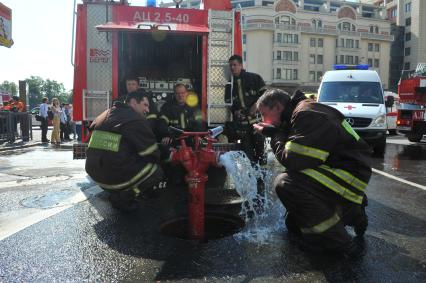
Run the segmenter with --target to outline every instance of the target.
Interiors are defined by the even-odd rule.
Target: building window
[[[320,38],[318,40],[318,47],[323,47],[323,40],[324,39]]]
[[[293,78],[293,69],[284,69],[283,72],[283,79],[288,80],[292,80]]]
[[[312,26],[315,28],[321,28],[322,26],[322,21],[318,19],[313,19],[312,22]]]
[[[335,47],[338,47],[338,39],[336,39],[335,42]]]
[[[243,34],[242,38],[243,44],[246,44],[246,34]]]
[[[297,80],[298,78],[298,70],[297,69],[293,69],[293,80]]]
[[[355,48],[359,49],[359,40],[355,40]]]
[[[290,61],[292,61],[292,52],[290,51],[283,51],[283,60]]]
[[[280,23],[287,25],[295,25],[296,23],[295,19],[288,16],[281,16],[279,20],[279,24]]]
[[[317,55],[317,64],[323,64],[323,55]]]
[[[277,68],[276,71],[276,79],[281,79],[281,69]]]
[[[277,33],[277,42],[282,42],[282,34],[281,33]]]
[[[357,56],[355,56],[355,63],[356,65],[359,64],[359,57]]]
[[[406,48],[405,49],[405,56],[409,56],[411,53],[411,49],[412,48],[408,47]]]
[[[410,62],[406,62],[404,65],[404,70],[410,70]]]
[[[309,81],[314,82],[315,82],[315,71],[309,71]]]
[[[310,47],[315,47],[316,45],[316,39],[315,38],[311,38],[310,41]]]
[[[298,43],[298,35],[294,34],[283,34],[282,38],[284,43]]]
[[[311,64],[315,64],[315,55],[314,54],[310,54],[309,63]]]
[[[374,26],[370,26],[370,33],[373,33],[374,31]]]
[[[246,61],[246,51],[244,51],[243,54],[243,60]]]
[[[407,32],[405,35],[405,41],[410,41],[411,39],[411,32]]]
[[[355,31],[355,26],[348,22],[344,22],[339,24],[338,25],[338,29],[342,31]]]
[[[395,8],[396,9],[392,9],[391,12],[391,17],[393,18],[397,17],[397,9]]]
[[[406,13],[410,13],[411,11],[411,2],[407,3],[405,5],[405,11]]]
[[[293,60],[296,61],[300,60],[298,58],[298,52],[294,52],[293,56]]]
[[[346,64],[353,64],[353,56],[346,55]]]
[[[380,45],[379,44],[375,44],[375,51],[378,52],[380,51]]]
[[[344,55],[340,55],[340,64],[344,64]]]
[[[379,27],[377,26],[375,26],[374,30],[377,35],[379,32]]]
[[[277,51],[277,58],[275,59],[280,60],[282,59],[281,55],[281,51]]]
[[[318,71],[317,74],[317,82],[320,82],[322,78],[323,73],[320,71]]]
[[[369,58],[368,59],[368,63],[369,67],[372,67],[373,65],[373,59]]]
[[[375,68],[379,68],[379,59],[374,59],[374,66]]]
[[[298,35],[296,34],[293,35],[294,41],[294,43],[298,43]]]
[[[368,51],[373,51],[373,44],[372,43],[368,43]]]
[[[354,48],[354,40],[352,39],[346,39],[346,47],[349,48]]]
[[[342,37],[342,39],[340,39],[340,47],[345,47],[345,41]]]
[[[411,17],[407,18],[406,17],[405,23],[406,21],[406,26],[411,26]]]

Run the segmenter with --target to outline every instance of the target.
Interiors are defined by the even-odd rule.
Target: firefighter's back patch
[[[88,147],[91,148],[104,150],[109,151],[118,152],[120,143],[122,136],[121,134],[114,133],[105,131],[95,130],[92,134]]]

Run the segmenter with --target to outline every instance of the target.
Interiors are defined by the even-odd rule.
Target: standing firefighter
[[[260,121],[256,117],[256,102],[260,96],[261,89],[263,89],[265,84],[261,76],[257,74],[248,72],[243,69],[242,60],[241,56],[237,55],[234,55],[229,58],[229,65],[233,77],[232,94],[231,91],[231,87],[227,87],[225,94],[225,100],[228,104],[232,101],[231,111],[233,116],[233,122],[227,122],[225,132],[230,142],[235,142],[240,139],[241,141],[242,150],[246,153],[250,160],[257,163],[263,161],[264,149],[264,140],[263,135],[255,134],[253,130],[253,124]]]
[[[349,257],[359,255],[360,250],[357,241],[353,241],[345,229],[346,225],[353,226],[357,236],[363,236],[368,224],[365,209],[367,199],[365,193],[366,187],[371,175],[368,146],[353,130],[340,112],[331,107],[308,100],[302,92],[298,92],[291,98],[285,91],[274,89],[266,91],[259,99],[257,105],[264,122],[254,125],[256,131],[272,138],[270,143],[277,160],[288,170],[276,177],[274,185],[278,196],[287,210],[286,224],[290,232],[294,232],[302,236],[301,246],[306,249],[319,252],[334,251],[340,252]]]
[[[159,165],[160,159],[160,154],[155,137],[144,115],[149,112],[149,103],[146,94],[140,90],[127,95],[125,103],[116,102],[110,110],[97,117],[94,123],[94,129],[88,146],[85,170],[95,182],[102,188],[111,193],[110,199],[114,207],[128,211],[136,209],[136,198],[140,194],[150,193],[162,181],[163,171]]]

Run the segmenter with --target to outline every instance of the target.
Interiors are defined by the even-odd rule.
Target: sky
[[[12,38],[15,44],[10,48],[0,46],[0,83],[6,80],[15,82],[17,85],[19,80],[23,80],[31,76],[39,76],[45,79],[55,80],[63,83],[67,90],[72,89],[73,79],[73,68],[71,64],[71,52],[73,9],[74,0],[0,0],[1,3],[12,9]],[[131,5],[145,5],[146,0],[130,0]],[[81,3],[81,0],[77,0],[77,3]],[[162,2],[172,2],[166,0]]]

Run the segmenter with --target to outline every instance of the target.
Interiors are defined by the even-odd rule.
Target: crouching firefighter
[[[160,151],[153,133],[145,117],[149,110],[149,103],[146,93],[141,90],[127,94],[125,103],[115,102],[112,108],[98,116],[92,125],[94,129],[88,147],[85,169],[89,176],[104,190],[110,192],[110,197],[113,207],[130,212],[138,207],[136,199],[140,196],[152,195],[153,190],[163,186],[163,172],[159,164],[160,160]]]
[[[302,92],[297,91],[292,98],[284,91],[276,89],[266,90],[256,103],[262,117],[263,122],[254,125],[255,130],[263,135],[271,137],[271,147],[278,161],[286,168],[286,172],[277,176],[274,185],[277,194],[287,211],[286,218],[286,224],[289,231],[301,236],[301,248],[315,252],[325,252],[329,251],[341,253],[347,257],[360,255],[362,250],[359,239],[364,233],[368,224],[365,209],[367,202],[365,191],[371,175],[368,146],[350,126],[340,112],[331,107],[308,100]],[[344,226],[353,226],[358,238],[353,240],[346,230]]]

